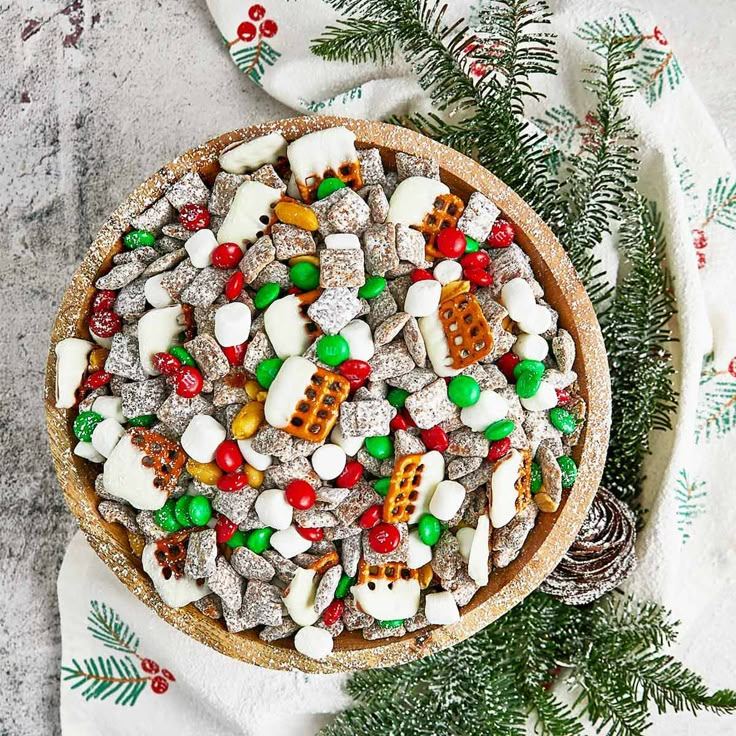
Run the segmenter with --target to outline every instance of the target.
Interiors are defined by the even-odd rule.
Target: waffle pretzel
[[[184,568],[187,554],[187,542],[189,535],[189,530],[182,530],[159,540],[155,543],[156,547],[154,554],[155,559],[162,568],[162,574],[164,579],[168,580],[173,576],[176,580],[185,576]]]
[[[320,442],[324,440],[335,425],[338,417],[340,404],[349,396],[350,386],[347,378],[318,367],[311,377],[310,382],[305,390],[303,398],[299,400],[289,421],[284,430],[294,436],[314,442]]]
[[[532,499],[531,488],[531,474],[532,454],[529,448],[517,450],[522,455],[522,460],[519,472],[519,476],[514,484],[517,491],[516,508],[517,513],[522,511],[528,506]],[[493,472],[495,472],[500,464],[509,457],[509,453],[495,462],[493,466]]]
[[[176,486],[187,457],[180,445],[149,429],[134,427],[131,432],[131,443],[145,453],[141,459],[141,463],[145,467],[154,469],[155,475],[153,482],[154,487],[170,495]]]
[[[327,178],[339,178],[347,187],[357,190],[361,188],[363,183],[360,167],[360,163],[357,161],[343,162],[336,170],[332,168],[328,168],[321,172],[314,172],[310,175],[306,177],[304,181],[297,180],[296,184],[302,199],[305,203],[313,203],[317,198],[317,190],[321,182]]]
[[[359,563],[358,570],[357,584],[360,585],[381,580],[392,582],[399,580],[407,580],[418,579],[418,571],[409,567],[403,563],[397,562],[390,562],[378,565],[370,565],[362,558]]]
[[[448,227],[455,227],[464,209],[464,203],[458,196],[451,194],[441,194],[435,199],[432,211],[425,216],[421,224],[413,227],[424,234],[426,245],[425,253],[428,260],[444,257],[436,246],[437,237],[440,231]]]
[[[452,360],[451,365],[453,369],[463,369],[487,356],[493,350],[493,338],[489,325],[475,296],[469,293],[460,293],[442,302],[439,308],[439,316],[447,340],[449,353]]]
[[[407,522],[414,510],[414,503],[418,498],[418,488],[421,481],[424,468],[422,462],[422,454],[413,454],[401,457],[397,459],[391,478],[388,492],[385,499],[383,509],[383,520],[388,523]]]

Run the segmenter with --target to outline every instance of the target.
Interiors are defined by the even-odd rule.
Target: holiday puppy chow
[[[278,132],[228,148],[220,157],[220,171],[211,182],[189,172],[132,223],[108,272],[99,276],[85,336],[61,341],[56,348],[57,407],[74,409],[75,454],[100,466],[96,486],[104,519],[123,523],[148,575],[167,606],[193,605],[235,633],[253,628],[267,642],[293,636],[296,649],[312,658],[328,657],[345,628],[376,640],[460,620],[461,610],[498,569],[515,560],[539,513],[554,512],[577,475],[569,450],[580,435],[586,406],[576,391],[575,344],[548,304],[510,225],[486,196],[475,191],[465,203],[441,179],[438,163],[399,153],[395,172],[386,170],[377,149],[356,150],[352,132],[332,127],[288,143]]]

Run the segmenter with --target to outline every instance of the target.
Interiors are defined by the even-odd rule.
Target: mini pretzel
[[[436,246],[436,240],[440,231],[448,227],[455,227],[464,209],[464,203],[458,196],[451,194],[442,194],[435,199],[432,211],[427,214],[420,225],[414,226],[425,236],[426,248],[425,252],[427,259],[441,258],[443,256]]]
[[[136,427],[131,432],[131,443],[145,453],[141,460],[142,466],[154,469],[155,473],[153,484],[156,488],[170,495],[176,486],[179,477],[188,457],[179,444],[168,439],[162,435],[145,428]]]
[[[357,160],[352,162],[345,162],[339,166],[337,171],[331,168],[329,168],[320,173],[314,172],[302,181],[297,180],[296,184],[302,199],[306,203],[313,203],[317,198],[317,190],[321,182],[327,178],[339,178],[347,187],[357,190],[361,188],[363,183],[360,167],[360,163]]]
[[[319,558],[309,565],[309,569],[315,571],[319,575],[323,575],[325,572],[339,563],[339,558],[337,552],[334,550]]]
[[[421,481],[424,466],[421,462],[422,454],[413,454],[398,458],[393,471],[383,508],[383,520],[388,523],[407,522],[414,510],[414,503],[418,497],[417,489]]]
[[[349,396],[350,384],[344,377],[321,368],[317,368],[305,390],[304,396],[297,404],[288,424],[283,430],[294,436],[314,442],[320,442],[324,440],[335,425],[338,417],[340,404]]]
[[[519,476],[514,485],[517,491],[516,509],[517,513],[524,510],[528,506],[531,501],[531,473],[532,455],[529,448],[518,450],[522,457],[522,460],[519,471]],[[493,468],[494,473],[498,467],[509,455],[505,455],[494,463]]]
[[[489,354],[493,347],[493,339],[489,325],[476,298],[471,293],[462,293],[440,303],[439,316],[447,340],[449,353],[452,360],[451,366],[455,369],[463,369],[478,361]]]
[[[162,568],[162,574],[164,579],[168,580],[173,576],[176,580],[185,576],[184,570],[187,553],[187,542],[189,534],[189,530],[182,530],[157,541],[154,556],[157,561]]]
[[[394,582],[400,579],[405,580],[418,579],[418,571],[398,562],[390,562],[380,565],[369,565],[365,560],[361,559],[359,563],[357,582],[358,585],[383,580],[390,582]]]

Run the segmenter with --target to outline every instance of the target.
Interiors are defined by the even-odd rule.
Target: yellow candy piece
[[[244,388],[249,399],[256,400],[257,394],[261,389],[260,384],[255,380],[251,379],[246,382]]]
[[[274,209],[275,214],[280,222],[293,225],[308,231],[316,231],[318,228],[318,220],[316,215],[312,210],[305,206],[294,202],[282,202],[277,203]]]
[[[299,256],[296,256],[288,260],[289,266],[293,266],[298,263],[306,262],[318,267],[320,266],[320,258],[315,255],[303,255]]]
[[[251,401],[240,409],[240,410],[233,420],[231,426],[231,431],[234,439],[239,440],[247,439],[253,436],[264,420],[264,406],[262,402],[256,401]]]
[[[190,457],[186,464],[186,468],[190,475],[199,481],[207,485],[216,485],[223,474],[222,470],[217,466],[215,462],[203,463],[198,462]]]
[[[246,476],[249,486],[256,489],[260,488],[262,485],[264,480],[264,476],[263,472],[256,469],[246,463],[243,467],[243,470]]]
[[[103,368],[109,352],[108,350],[102,347],[95,347],[90,354],[88,359],[89,371],[94,372]]]
[[[442,287],[440,302],[444,301],[460,294],[469,292],[470,288],[470,282],[466,280],[460,281],[453,281],[446,284]]]
[[[418,569],[418,579],[421,589],[426,589],[432,581],[434,574],[431,564],[432,563],[428,563]]]

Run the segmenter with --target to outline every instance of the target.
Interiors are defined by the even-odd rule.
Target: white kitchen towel
[[[657,433],[642,504],[649,510],[648,523],[638,540],[641,563],[629,586],[641,596],[663,602],[682,620],[682,637],[675,653],[702,673],[712,687],[734,686],[730,653],[736,652],[736,631],[730,624],[736,617],[736,510],[732,464],[736,426],[736,294],[732,287],[736,217],[736,173],[724,143],[681,67],[663,29],[647,14],[612,2],[560,0],[554,4],[553,29],[558,35],[559,76],[537,80],[547,96],[526,112],[554,146],[576,151],[585,130],[596,121],[590,117],[591,97],[581,83],[584,68],[601,60],[596,54],[603,33],[617,33],[639,41],[631,81],[638,93],[625,104],[640,137],[643,160],[641,190],[662,210],[678,311],[675,359],[680,396],[673,432]],[[86,659],[128,655],[144,682],[133,706],[115,704],[122,687],[104,701],[84,698],[85,683],[72,690],[79,678],[61,679],[61,720],[65,734],[130,733],[254,733],[265,728],[277,736],[313,733],[319,721],[310,715],[338,711],[346,701],[340,690],[341,678],[275,673],[234,662],[201,646],[161,621],[122,586],[78,535],[68,550],[59,580],[62,638],[64,678]],[[313,56],[308,46],[337,16],[322,0],[265,0],[256,4],[237,0],[207,0],[233,61],[255,84],[301,113],[373,118],[430,108],[427,98],[403,62],[387,68],[330,63]],[[653,732],[677,736],[696,732],[716,736],[732,732],[728,720],[700,715],[695,727],[689,715],[657,717]],[[112,610],[141,640],[135,654],[111,651],[93,634]],[[454,0],[450,5],[453,17],[466,16],[483,42],[479,11],[487,1]],[[161,672],[144,672],[142,659],[152,659],[176,677],[171,682]],[[469,59],[469,74],[481,72]]]

